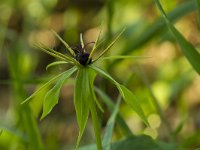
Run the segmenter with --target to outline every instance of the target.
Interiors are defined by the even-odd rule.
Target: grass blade
[[[146,26],[146,28],[139,34],[133,37],[126,37],[126,39],[129,39],[125,47],[121,53],[121,55],[125,55],[129,54],[134,51],[139,50],[141,49],[139,48],[143,46],[155,37],[163,33],[164,30],[165,32],[166,27],[165,22],[163,18],[159,18],[151,24]],[[168,14],[170,21],[173,22],[179,19],[189,13],[193,11],[195,11],[196,7],[194,0],[188,0],[178,6]],[[111,64],[109,68],[111,68],[122,61],[121,59],[115,59]],[[133,32],[134,31],[133,28],[134,24],[129,27],[128,27],[126,31],[129,32]]]
[[[110,117],[107,123],[105,133],[103,139],[103,149],[106,150],[110,150],[111,144],[110,146],[112,139],[112,138],[114,127],[118,112],[119,112],[119,108],[121,100],[121,98],[119,98],[115,106],[111,116]]]
[[[105,94],[107,93],[105,93],[100,89],[96,87],[95,86],[95,90],[97,93],[102,99],[108,108],[110,112],[113,112],[114,110],[115,105],[112,100],[108,97],[109,96]],[[123,118],[119,113],[117,116],[117,122],[123,130],[126,136],[127,135],[133,135],[131,130],[130,129],[127,125]]]
[[[198,73],[199,75],[200,73],[200,53],[194,48],[192,44],[187,41],[173,25],[172,25],[164,11],[159,1],[160,0],[155,0],[156,3],[158,8],[162,14],[168,27],[168,28],[171,32],[175,38],[176,40],[179,44],[183,53],[188,60],[192,66]]]
[[[55,85],[52,89],[48,91],[45,97],[43,104],[43,113],[41,117],[41,119],[42,119],[48,115],[56,104],[58,103],[59,95],[61,88],[64,83],[77,69],[78,68],[74,67],[70,69],[65,72],[59,79]]]

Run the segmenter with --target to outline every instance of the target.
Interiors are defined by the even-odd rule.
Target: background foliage
[[[0,149],[46,149],[50,150],[59,149],[74,149],[78,134],[78,129],[73,102],[73,91],[74,79],[68,80],[68,84],[64,85],[61,91],[59,103],[46,118],[40,121],[43,97],[50,87],[39,93],[29,105],[21,105],[20,103],[28,97],[35,89],[40,87],[54,75],[66,69],[64,66],[53,67],[46,71],[45,68],[47,64],[54,61],[54,58],[41,52],[36,50],[33,45],[40,42],[61,52],[66,52],[63,46],[50,31],[52,29],[58,33],[71,45],[76,45],[79,41],[79,33],[82,32],[84,37],[84,42],[89,42],[94,41],[100,29],[101,23],[103,28],[102,38],[103,42],[102,47],[112,40],[114,35],[126,27],[126,31],[112,48],[108,55],[122,54],[126,55],[147,56],[151,58],[145,59],[113,60],[99,63],[99,66],[111,74],[115,79],[121,83],[127,81],[126,85],[135,93],[140,100],[150,123],[150,127],[145,126],[132,109],[124,103],[117,104],[118,92],[116,88],[106,80],[99,76],[95,81],[97,95],[104,108],[104,113],[100,112],[102,135],[106,136],[106,123],[113,125],[114,131],[112,138],[113,144],[109,147],[112,149],[127,149],[126,146],[137,149],[195,149],[199,147],[200,143],[200,79],[198,73],[199,61],[193,63],[192,59],[198,58],[199,51],[196,56],[185,54],[195,48],[198,52],[200,43],[199,33],[200,17],[200,4],[199,0],[178,0],[172,1],[162,0],[161,3],[168,17],[164,20],[154,1],[148,0],[143,0],[139,1],[133,0],[83,0],[70,1],[56,0],[0,0],[0,7],[1,12],[0,21],[0,125],[1,129],[0,134]],[[81,145],[85,145],[94,143],[94,135],[90,119],[83,137]],[[173,28],[171,24],[175,24],[176,29],[182,34],[177,37],[176,31],[169,32]],[[186,41],[192,44],[192,48],[188,52]],[[110,116],[114,118],[113,124]],[[115,117],[117,122],[114,127]],[[113,106],[115,103],[119,108]],[[119,109],[120,114],[116,115]],[[102,49],[98,49],[100,54]],[[186,52],[182,50],[186,48]]]

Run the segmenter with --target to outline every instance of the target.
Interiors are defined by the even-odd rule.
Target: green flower
[[[53,88],[49,90],[46,94],[44,98],[43,105],[43,112],[41,118],[42,119],[48,115],[56,104],[58,103],[59,95],[61,88],[65,82],[70,76],[76,72],[76,75],[74,91],[74,102],[76,113],[77,120],[79,128],[79,134],[76,146],[76,150],[77,149],[84,131],[88,118],[90,113],[93,121],[95,134],[96,138],[96,142],[98,150],[102,150],[102,145],[100,133],[100,127],[97,113],[96,106],[103,112],[103,109],[97,99],[95,94],[94,87],[94,80],[97,74],[101,75],[113,83],[117,88],[122,97],[128,105],[130,105],[134,110],[140,117],[144,122],[144,123],[148,125],[148,122],[144,113],[137,99],[133,93],[124,86],[120,84],[115,80],[107,73],[103,70],[96,66],[96,63],[100,58],[105,59],[114,59],[135,58],[135,56],[116,56],[104,57],[105,53],[109,50],[121,35],[124,31],[123,29],[110,44],[101,52],[99,56],[93,60],[93,55],[95,51],[98,47],[99,37],[100,39],[100,32],[97,38],[90,53],[86,52],[85,48],[86,46],[83,41],[82,34],[80,34],[80,46],[75,49],[72,49],[56,32],[52,31],[59,40],[63,43],[70,54],[69,55],[65,55],[54,50],[42,44],[41,43],[38,47],[45,52],[59,59],[59,61],[56,61],[48,65],[46,69],[53,66],[61,64],[71,64],[73,67],[59,74],[46,83],[39,89],[26,99],[23,103],[26,103],[40,91],[47,86],[54,84]]]

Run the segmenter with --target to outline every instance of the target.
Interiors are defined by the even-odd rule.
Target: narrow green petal
[[[80,33],[80,39],[81,47],[84,48],[83,35],[84,34]]]
[[[89,56],[89,57],[88,61],[89,60],[92,58],[93,54],[95,51],[97,47],[97,44],[100,38],[101,33],[101,29],[96,39],[95,43],[91,52]]]
[[[104,55],[114,44],[119,38],[125,30],[124,28],[117,36],[105,49],[97,58],[97,59],[94,60],[94,63],[96,61]]]
[[[67,64],[69,62],[63,61],[57,61],[53,62],[47,65],[46,70],[51,67],[57,65],[63,64]]]
[[[62,42],[70,53],[74,56],[75,56],[75,54],[73,50],[71,48],[59,35],[53,30],[51,30],[54,35]]]

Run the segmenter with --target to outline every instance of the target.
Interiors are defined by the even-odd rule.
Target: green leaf
[[[166,31],[166,27],[165,22],[163,18],[159,18],[149,25],[148,23],[147,25],[145,20],[141,21],[140,25],[141,24],[146,24],[145,28],[140,32],[137,34],[134,33],[139,29],[134,27],[139,25],[137,24],[139,23],[133,24],[131,26],[127,27],[126,31],[124,35],[130,35],[125,37],[127,45],[126,43],[126,45],[121,53],[121,55],[126,55],[132,53],[133,51],[137,51],[141,49],[141,47],[148,43],[149,41],[153,39],[157,36],[160,36],[164,32]],[[179,19],[196,10],[195,1],[193,0],[187,0],[177,6],[175,9],[168,13],[169,18],[171,22],[174,22]],[[121,59],[115,59],[109,66],[109,68],[111,68],[122,61]],[[132,36],[133,34],[135,35],[133,36]]]
[[[187,41],[180,33],[172,24],[169,20],[162,7],[159,1],[160,0],[155,0],[156,3],[159,9],[162,14],[169,29],[175,38],[176,40],[179,44],[183,53],[188,60],[192,66],[198,73],[199,75],[200,73],[200,53],[194,48],[192,44]]]
[[[145,115],[139,101],[138,102],[138,98],[128,89],[124,86],[122,85],[120,85],[121,88],[124,94],[124,97],[123,97],[126,103],[131,106],[131,107],[139,116],[144,122],[145,124],[149,126],[149,124]]]
[[[140,117],[144,122],[146,125],[150,125],[149,124],[145,115],[141,106],[140,105],[139,101],[138,100],[132,92],[125,87],[126,86],[121,85],[116,81],[107,73],[101,69],[93,65],[90,65],[90,68],[94,69],[97,72],[102,75],[106,78],[110,80],[111,82],[115,84],[119,91],[126,103],[130,105],[133,109]]]
[[[8,132],[15,136],[21,140],[25,141],[25,142],[29,141],[29,136],[28,138],[27,134],[24,133],[20,130],[14,127],[12,127],[8,125],[1,123],[0,124],[0,137],[3,132]]]
[[[110,150],[111,143],[112,139],[112,136],[113,132],[116,119],[118,113],[121,100],[121,98],[119,98],[116,105],[115,106],[111,116],[110,117],[107,123],[105,133],[103,139],[103,149],[106,150]]]
[[[103,70],[93,65],[88,66],[97,72],[102,75],[109,80],[114,84],[115,84],[119,91],[123,98],[124,96],[124,95],[119,83],[113,79],[110,75]]]
[[[59,79],[55,85],[51,90],[49,90],[45,96],[45,98],[43,104],[43,113],[41,119],[42,119],[47,116],[46,115],[50,113],[54,106],[58,103],[59,95],[61,88],[64,83],[77,69],[78,68],[74,67],[70,69],[65,72]]]
[[[50,85],[54,82],[61,76],[67,72],[67,71],[64,72],[59,74],[51,79],[40,88],[34,92],[34,93],[24,100],[21,104],[27,103],[29,100],[35,96],[42,90],[46,87]]]
[[[91,97],[90,96],[90,87],[88,71],[86,67],[80,67],[77,74],[75,85],[74,98],[74,102],[76,113],[77,120],[79,128],[79,134],[76,146],[76,150],[77,149],[83,134],[87,121],[89,114],[89,104],[88,106]]]
[[[69,63],[70,62],[62,61],[57,61],[53,62],[47,65],[46,70],[51,67],[56,65],[65,64]]]

